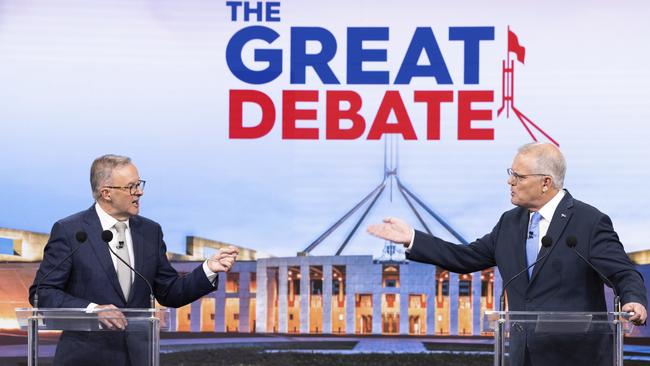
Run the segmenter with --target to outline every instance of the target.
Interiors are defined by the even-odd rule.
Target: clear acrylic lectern
[[[169,309],[119,309],[124,315],[128,323],[127,330],[109,330],[100,323],[98,316],[99,312],[87,312],[85,308],[81,309],[73,308],[17,308],[16,313],[20,328],[28,331],[28,366],[38,366],[38,355],[39,331],[70,331],[93,332],[129,332],[141,335],[138,339],[142,340],[142,358],[140,362],[145,366],[159,366],[159,331],[169,331]]]
[[[631,314],[623,312],[530,312],[508,311],[486,311],[484,321],[484,331],[494,332],[495,345],[494,352],[494,366],[510,366],[510,347],[515,343],[510,340],[519,334],[528,333],[526,335],[559,337],[564,336],[574,337],[579,335],[588,336],[596,336],[600,335],[611,337],[613,356],[612,365],[617,366],[623,365],[623,335],[632,331],[633,325],[628,320]]]

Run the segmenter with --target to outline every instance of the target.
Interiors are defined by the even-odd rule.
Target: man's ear
[[[111,199],[110,194],[110,190],[107,188],[101,188],[100,191],[100,197],[105,200],[108,201],[112,200]]]

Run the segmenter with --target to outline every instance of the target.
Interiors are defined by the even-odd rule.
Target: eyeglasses
[[[127,186],[104,186],[104,188],[117,189],[124,189],[124,190],[128,189],[130,194],[132,195],[136,195],[139,191],[144,191],[146,181],[142,180],[138,180],[138,182],[136,183],[131,184]]]
[[[508,168],[507,171],[508,176],[514,178],[516,182],[519,182],[529,177],[534,176],[548,176],[548,174],[542,174],[538,173],[530,174],[519,174],[515,172],[510,168]]]

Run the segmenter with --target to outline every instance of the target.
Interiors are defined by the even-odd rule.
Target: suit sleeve
[[[33,283],[29,290],[29,299],[31,304],[34,305],[34,296],[36,292],[38,282],[42,280],[39,290],[39,307],[56,308],[86,308],[90,303],[90,301],[70,295],[66,291],[72,268],[72,257],[62,263],[60,262],[75,248],[70,244],[74,242],[71,234],[66,232],[65,226],[58,222],[52,228],[48,242],[45,247],[42,261]],[[53,270],[44,280],[43,277],[52,270]],[[60,263],[58,267],[55,266]]]
[[[440,266],[450,271],[460,273],[469,273],[492,267],[496,265],[495,256],[497,237],[501,223],[501,220],[495,227],[492,232],[477,240],[467,245],[462,245],[448,242],[434,236],[429,235],[416,230],[412,248],[407,254],[407,259]]]
[[[155,297],[161,305],[176,308],[186,305],[217,289],[216,285],[218,278],[213,283],[209,281],[203,269],[202,264],[198,266],[191,272],[186,275],[181,275],[172,267],[167,258],[166,253],[166,246],[163,239],[162,230],[157,225],[158,249],[158,266],[153,285]]]
[[[635,269],[634,265],[626,254],[617,234],[614,230],[611,220],[607,215],[602,215],[594,227],[591,236],[591,240],[589,248],[589,258],[596,268],[604,274],[614,285],[621,298],[621,304],[632,302],[642,303],[647,309],[647,302],[646,291],[642,275]]]

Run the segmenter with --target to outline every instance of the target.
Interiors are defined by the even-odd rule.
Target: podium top
[[[39,330],[66,330],[89,331],[100,331],[107,330],[100,325],[99,318],[99,314],[109,311],[114,311],[117,309],[102,309],[95,311],[89,312],[84,308],[16,308],[15,310],[20,328],[24,330],[28,329],[30,320],[37,320]],[[132,329],[150,327],[155,323],[159,326],[161,331],[169,331],[170,327],[169,316],[169,309],[163,308],[148,309],[138,308],[120,308],[119,311],[126,319],[128,323],[128,327]],[[106,319],[106,313],[102,316]]]
[[[536,333],[581,333],[604,334],[613,334],[616,326],[621,325],[623,334],[631,333],[634,326],[628,319],[634,314],[625,312],[541,312],[519,311],[485,311],[484,331],[493,331],[502,324],[506,331],[512,330],[521,331],[528,329]]]

